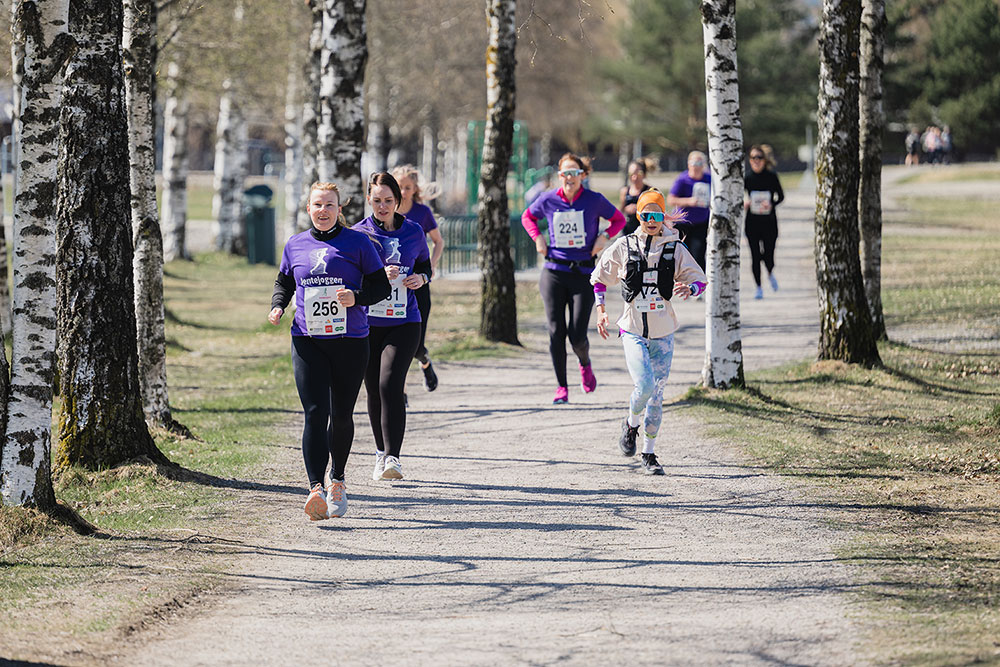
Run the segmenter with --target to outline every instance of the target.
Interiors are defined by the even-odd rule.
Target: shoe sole
[[[308,499],[304,507],[304,511],[311,521],[317,521],[327,519],[327,503],[322,497],[317,495]]]
[[[381,479],[390,480],[398,480],[403,479],[403,474],[399,470],[392,468],[384,470],[381,476]]]
[[[630,451],[620,447],[620,450],[623,456],[630,458],[635,456],[636,452],[635,448]]]
[[[651,470],[646,468],[644,471],[646,475],[655,476],[659,476],[666,475],[662,469],[655,469]]]
[[[566,404],[568,403],[568,399],[556,399],[558,400],[553,400],[553,405],[561,405]]]

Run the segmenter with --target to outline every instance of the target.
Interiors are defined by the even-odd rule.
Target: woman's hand
[[[279,307],[274,307],[270,312],[267,318],[269,322],[273,325],[277,326],[278,325],[283,314],[283,309]]]
[[[547,245],[545,239],[543,235],[539,234],[535,239],[535,244],[536,250],[540,255],[544,257],[547,252]]]
[[[689,299],[693,294],[693,288],[689,285],[679,282],[674,284],[673,295],[685,300]]]
[[[605,309],[601,307],[598,307],[598,315],[597,324],[598,332],[604,340],[608,339],[609,334],[608,329],[609,318]]]
[[[387,276],[390,281],[395,280],[398,276],[401,268],[397,265],[386,265],[385,269]]]
[[[600,254],[608,244],[609,240],[604,233],[600,233],[595,240],[594,244],[591,251],[592,256],[596,256]]]
[[[352,290],[345,288],[339,288],[336,293],[336,298],[339,304],[347,308],[354,306],[356,302],[355,294]]]
[[[414,290],[418,289],[428,283],[424,279],[423,274],[411,274],[402,281],[403,286],[409,289]]]

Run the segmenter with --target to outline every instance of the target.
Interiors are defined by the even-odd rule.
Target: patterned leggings
[[[645,411],[644,426],[645,443],[642,452],[650,454],[662,420],[662,396],[669,376],[674,346],[673,333],[663,338],[648,339],[625,331],[621,333],[627,368],[634,382],[634,389],[630,398],[630,409],[633,423]]]

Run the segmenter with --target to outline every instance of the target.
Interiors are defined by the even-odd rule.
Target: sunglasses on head
[[[579,175],[583,174],[583,170],[576,168],[572,168],[568,169],[565,169],[558,172],[560,176],[569,177],[579,176]]]
[[[638,215],[640,221],[645,222],[650,221],[661,222],[665,222],[665,213],[657,211],[652,211],[648,212],[640,212]]]

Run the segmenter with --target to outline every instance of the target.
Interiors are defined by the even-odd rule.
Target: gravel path
[[[302,462],[296,451],[299,424],[288,425],[288,456],[261,481],[274,490],[246,492],[243,534],[232,546],[242,554],[233,570],[222,575],[233,584],[228,593],[147,632],[116,660],[122,664],[175,665],[315,662],[325,664],[596,664],[598,660],[634,664],[846,664],[858,661],[845,591],[851,587],[851,571],[833,555],[839,539],[803,489],[748,464],[732,447],[704,436],[677,396],[698,380],[703,356],[703,303],[679,305],[681,322],[658,453],[668,475],[657,478],[642,475],[636,461],[620,457],[616,444],[630,386],[618,341],[591,340],[599,389],[589,396],[572,387],[569,406],[549,405],[554,385],[538,322],[526,328],[527,354],[514,359],[439,364],[440,390],[425,395],[414,376],[403,461],[406,480],[394,484],[370,482],[371,438],[366,416],[358,411],[355,451],[348,468],[349,513],[342,519],[312,525],[302,514]],[[812,195],[792,192],[782,208],[777,273],[782,289],[755,302],[748,267],[743,280],[744,350],[748,370],[810,356],[816,348],[817,313],[812,256]]]

